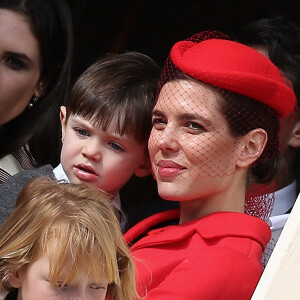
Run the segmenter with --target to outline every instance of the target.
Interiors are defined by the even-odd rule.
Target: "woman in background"
[[[68,93],[70,77],[71,57],[73,42],[72,21],[69,9],[64,0],[0,0],[0,56],[1,60],[0,73],[0,183],[21,170],[32,168],[49,163],[55,165],[59,162],[60,142],[59,108],[63,103]]]

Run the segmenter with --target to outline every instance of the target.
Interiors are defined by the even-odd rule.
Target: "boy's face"
[[[18,295],[17,300],[60,300],[75,299],[98,300],[104,300],[107,292],[108,284],[104,278],[101,282],[95,282],[91,279],[87,278],[84,274],[81,274],[76,284],[61,286],[69,271],[71,266],[67,264],[64,267],[57,283],[53,285],[50,281],[49,272],[49,260],[47,254],[38,259],[38,260],[23,267],[15,274],[9,278],[9,282],[13,287],[18,288]]]
[[[113,195],[114,196],[134,174],[140,177],[151,174],[150,164],[145,149],[146,146],[137,142],[133,137],[121,136],[116,133],[116,129],[117,119],[115,115],[110,125],[105,132],[99,127],[91,126],[93,125],[82,117],[71,115],[66,122],[66,112],[65,107],[61,107],[62,138],[63,144],[61,155],[61,161],[63,168],[71,182],[76,184],[81,183],[87,183],[97,187]]]

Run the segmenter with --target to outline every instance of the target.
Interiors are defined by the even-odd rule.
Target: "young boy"
[[[151,169],[147,149],[147,142],[151,128],[151,112],[154,104],[160,70],[154,61],[147,56],[136,52],[129,52],[120,55],[108,56],[98,61],[87,69],[78,79],[73,88],[65,107],[61,107],[62,140],[63,144],[61,154],[61,164],[54,169],[49,164],[35,170],[24,171],[12,177],[0,186],[0,223],[1,225],[14,207],[15,201],[20,191],[26,182],[34,177],[45,175],[55,176],[59,180],[63,179],[73,183],[85,183],[95,186],[113,195],[113,204],[120,211],[120,204],[119,191],[133,175],[140,177],[150,175]]]

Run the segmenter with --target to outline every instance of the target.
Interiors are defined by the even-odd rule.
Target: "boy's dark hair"
[[[151,130],[151,113],[154,105],[160,73],[160,69],[156,63],[149,57],[143,54],[136,52],[128,52],[123,54],[113,55],[109,55],[99,60],[88,68],[77,80],[72,90],[66,105],[67,109],[67,118],[71,115],[77,115],[90,120],[96,125],[100,125],[104,131],[107,129],[115,114],[118,114],[117,130],[120,135],[124,135],[133,136],[138,142],[143,143],[147,141]]]

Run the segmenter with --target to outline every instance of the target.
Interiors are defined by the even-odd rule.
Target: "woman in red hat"
[[[143,299],[186,299],[190,300],[231,299],[250,299],[262,272],[261,259],[263,250],[270,237],[270,227],[262,220],[244,213],[245,194],[252,183],[268,183],[276,172],[276,163],[279,153],[278,131],[280,118],[287,116],[293,109],[295,102],[295,96],[292,89],[274,65],[265,57],[253,49],[230,40],[225,36],[216,32],[203,32],[187,40],[176,43],[173,47],[162,73],[160,89],[153,112],[153,127],[149,142],[149,149],[154,175],[157,181],[159,194],[163,199],[180,202],[180,211],[173,210],[157,214],[139,223],[125,234],[125,239],[132,245],[131,249],[136,260],[138,289]],[[180,218],[177,224],[158,228],[162,222]]]

